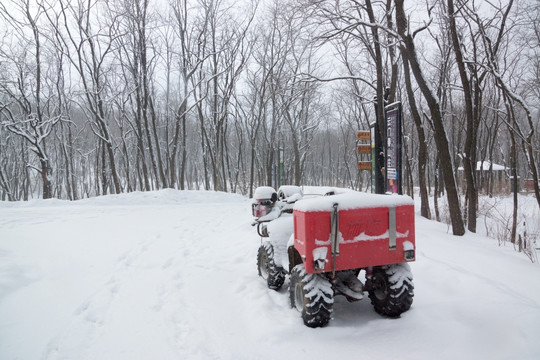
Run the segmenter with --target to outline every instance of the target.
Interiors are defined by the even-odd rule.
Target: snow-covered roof
[[[491,163],[488,161],[478,161],[477,163],[476,170],[479,171],[482,169],[484,171],[488,171]],[[503,165],[501,165],[493,163],[493,171],[503,171],[508,169]],[[459,167],[458,170],[463,171],[464,169],[463,167]]]
[[[335,203],[338,203],[338,210],[345,210],[363,208],[390,207],[404,205],[414,205],[414,201],[408,196],[399,195],[395,194],[391,195],[381,195],[356,192],[349,192],[331,196],[325,196],[300,200],[295,204],[294,209],[299,211],[306,212],[331,211]]]
[[[488,160],[483,162],[479,161],[477,163],[477,168],[476,170],[480,171],[482,167],[483,170],[488,170],[490,167],[491,164],[493,168],[494,171],[500,171],[508,169],[505,166],[493,163],[492,165]]]

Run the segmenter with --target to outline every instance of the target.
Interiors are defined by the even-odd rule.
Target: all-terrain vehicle
[[[366,291],[376,312],[389,317],[398,317],[410,308],[413,300],[413,278],[408,262],[415,261],[414,204],[410,197],[398,195],[378,195],[324,188],[318,196],[310,195],[296,187],[280,188],[277,193],[272,187],[261,187],[256,189],[252,209],[261,243],[257,256],[258,273],[266,282],[270,289],[279,290],[289,275],[289,296],[291,306],[301,312],[304,324],[309,327],[321,327],[327,325],[332,315],[335,295],[344,295],[350,302],[362,300]],[[359,279],[361,270],[365,271],[365,284]]]

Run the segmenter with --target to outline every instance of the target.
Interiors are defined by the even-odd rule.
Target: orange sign
[[[371,137],[370,135],[370,131],[368,130],[360,130],[362,131],[357,131],[357,140],[362,141],[370,141]]]
[[[361,170],[371,170],[372,165],[371,161],[359,161],[358,164],[358,169]]]
[[[370,154],[371,152],[371,145],[357,145],[357,149],[359,154]]]

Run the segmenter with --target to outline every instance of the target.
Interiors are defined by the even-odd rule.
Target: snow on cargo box
[[[294,244],[301,256],[307,273],[336,271],[399,263],[414,260],[415,239],[414,234],[414,203],[410,197],[397,195],[380,195],[352,192],[339,195],[300,200],[294,207]]]

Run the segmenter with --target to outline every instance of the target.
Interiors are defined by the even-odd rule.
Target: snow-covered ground
[[[496,240],[470,234],[463,237],[450,236],[446,225],[416,217],[417,262],[410,264],[416,281],[413,307],[399,319],[383,318],[374,312],[368,299],[353,304],[338,296],[334,309],[334,317],[327,328],[311,329],[304,326],[299,313],[288,306],[287,283],[280,292],[269,290],[257,275],[256,258],[259,239],[250,223],[250,201],[240,196],[222,193],[166,191],[124,194],[76,201],[38,200],[22,203],[0,202],[0,359],[273,359],[277,358],[306,359],[329,357],[340,359],[540,359],[540,267],[509,247],[499,247]]]

